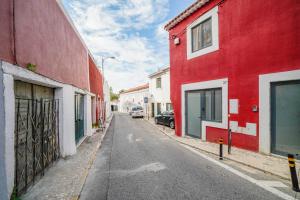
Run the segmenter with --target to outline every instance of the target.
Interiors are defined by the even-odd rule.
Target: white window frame
[[[227,129],[228,125],[228,78],[223,78],[225,79],[220,79],[208,81],[185,84],[184,83],[181,87],[181,116],[182,122],[181,120],[182,133],[181,131],[183,138],[186,134],[186,118],[185,113],[186,115],[185,108],[186,104],[185,103],[186,99],[185,98],[185,93],[186,91],[197,90],[209,89],[218,88],[222,88],[222,122],[208,121],[202,120],[202,127],[201,132],[202,138],[200,138],[204,141],[206,141],[206,127],[212,127],[224,129]]]
[[[219,31],[218,12],[218,6],[216,6],[193,22],[187,27],[187,59],[191,59],[208,53],[215,51],[219,49]],[[208,19],[209,18],[211,18],[212,28],[212,45],[199,50],[194,52],[192,50],[192,30],[194,27]]]

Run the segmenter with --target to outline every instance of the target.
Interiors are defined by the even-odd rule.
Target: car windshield
[[[144,109],[140,106],[136,106],[138,107],[133,107],[132,110],[133,111],[143,110]]]

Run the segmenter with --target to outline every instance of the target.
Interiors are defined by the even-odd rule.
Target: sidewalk
[[[227,145],[224,145],[224,150],[223,152],[225,159],[231,160],[250,167],[263,171],[263,172],[278,176],[283,179],[290,180],[290,173],[287,159],[280,157],[265,155],[241,149],[234,147],[231,148],[231,152],[230,156],[227,152]],[[199,139],[194,138],[186,136],[187,137],[180,137],[176,136],[174,130],[164,126],[160,125],[156,125],[153,119],[150,119],[145,121],[147,121],[157,128],[166,135],[180,143],[181,143],[208,153],[216,155],[219,155],[219,144],[207,142],[204,142]],[[297,168],[300,166],[300,162],[296,162]]]
[[[113,117],[113,115],[108,121],[106,125],[106,129],[103,131],[94,132],[92,136],[86,138],[83,142],[77,149],[77,153],[74,155],[66,158],[62,158],[50,168],[40,180],[21,197],[22,200],[58,200],[76,200],[79,196],[82,188],[84,184],[90,168],[95,160],[96,153],[99,148],[108,128]]]

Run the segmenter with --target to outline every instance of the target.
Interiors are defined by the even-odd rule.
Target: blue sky
[[[156,71],[159,68],[169,65],[168,34],[162,27],[171,19],[177,15],[194,2],[194,0],[98,0],[61,0],[64,6],[85,42],[95,58],[100,61],[102,56],[115,56],[117,60],[107,60],[105,63],[105,77],[116,92],[120,90],[136,86],[147,82],[149,73]]]

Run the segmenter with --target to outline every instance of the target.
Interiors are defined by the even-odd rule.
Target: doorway
[[[271,151],[272,153],[286,156],[288,153],[295,154],[299,154],[300,150],[300,87],[300,81],[288,81],[284,82],[271,83]]]
[[[222,88],[214,88],[212,89],[207,89],[191,91],[188,91],[185,93],[186,111],[185,115],[186,119],[186,134],[190,136],[198,138],[202,138],[202,132],[201,134],[202,126],[202,121],[208,121],[222,123]]]
[[[51,167],[54,162],[59,159],[60,155],[59,143],[59,100],[54,98],[54,88],[51,88],[16,80],[14,83],[15,103],[15,184],[15,191],[17,196],[21,195],[41,177],[44,175],[48,167]]]
[[[186,93],[186,128],[187,126],[186,134],[193,137],[201,138],[201,126],[202,122],[201,105],[201,91],[189,91],[187,92]]]
[[[151,103],[151,117],[154,117],[155,115],[155,104],[153,103]]]
[[[82,139],[84,135],[84,95],[76,93],[75,96],[75,138],[76,144],[80,141],[81,137]]]
[[[161,103],[157,103],[157,115],[160,115],[161,113]]]

